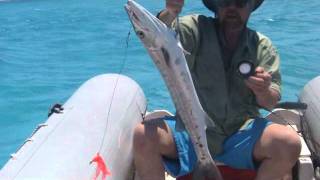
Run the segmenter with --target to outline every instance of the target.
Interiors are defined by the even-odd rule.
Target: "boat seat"
[[[150,120],[162,118],[166,116],[174,116],[173,114],[166,110],[155,110],[151,112],[147,112],[144,118],[144,121],[150,121]]]

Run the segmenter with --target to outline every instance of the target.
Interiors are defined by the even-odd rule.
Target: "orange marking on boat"
[[[106,165],[104,160],[103,159],[100,155],[98,152],[97,154],[90,162],[91,165],[94,161],[97,164],[96,171],[95,175],[93,179],[96,180],[97,180],[100,174],[101,172],[102,174],[102,180],[106,180],[106,176],[111,176],[111,173],[107,167],[107,165]]]

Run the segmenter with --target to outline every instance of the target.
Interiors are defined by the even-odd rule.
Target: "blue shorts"
[[[254,163],[253,156],[253,150],[256,142],[260,137],[265,128],[273,122],[266,119],[262,118],[255,119],[249,120],[240,128],[240,130],[225,140],[223,147],[224,151],[220,154],[214,157],[214,161],[215,160],[224,164],[231,167],[239,169],[251,169],[253,170],[257,168]],[[175,126],[176,121],[172,118],[166,118],[165,121],[170,128],[173,134],[177,149],[178,153],[178,159],[174,160],[173,159],[163,158],[166,171],[173,176],[176,177],[182,176],[191,173],[195,167],[197,163],[197,158],[191,141],[186,131],[182,131],[180,132],[176,131]]]

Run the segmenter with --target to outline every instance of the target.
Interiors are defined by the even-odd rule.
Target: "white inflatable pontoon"
[[[116,74],[108,74],[95,77],[84,83],[63,106],[64,110],[60,113],[53,113],[46,122],[38,127],[36,131],[10,159],[0,172],[0,180],[13,179],[56,179],[63,180],[96,179],[95,175],[97,168],[97,163],[88,164],[99,152],[111,174],[107,179],[110,180],[123,180],[129,177],[132,166],[132,142],[133,128],[142,121],[142,116],[146,110],[146,101],[143,92],[137,83],[125,76]]]
[[[307,143],[314,156],[320,160],[320,76],[318,76],[318,77],[309,82],[304,88],[300,95],[299,100],[300,101],[307,104],[308,106],[304,114],[303,129],[304,135],[307,141]]]

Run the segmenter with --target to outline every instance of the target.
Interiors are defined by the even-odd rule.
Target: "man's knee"
[[[165,156],[172,157],[172,158],[176,157],[177,153],[176,152],[176,146],[173,137],[172,133],[168,125],[163,121],[157,121],[159,122],[155,122],[144,124],[139,124],[134,130],[134,141],[133,143],[135,152],[143,153],[148,151],[152,151],[154,153],[159,153]]]
[[[144,148],[150,146],[154,147],[158,147],[162,145],[164,140],[167,140],[169,135],[170,135],[168,127],[164,121],[154,121],[156,122],[151,122],[143,124],[139,124],[134,130],[134,145],[139,148]]]
[[[148,146],[152,146],[157,143],[156,132],[151,132],[153,131],[151,129],[146,129],[148,128],[144,125],[142,124],[138,124],[140,125],[136,126],[134,130],[133,143],[135,149],[144,149],[148,147]],[[157,131],[155,130],[157,129],[153,130],[154,131]]]
[[[272,158],[276,159],[280,161],[284,161],[288,162],[293,163],[298,159],[301,149],[301,144],[299,135],[292,129],[289,128],[281,125],[274,124],[267,127],[260,140],[257,144],[255,148],[256,148],[254,153],[257,160],[262,160],[268,158]]]
[[[272,156],[279,159],[280,160],[289,161],[293,163],[297,160],[300,154],[301,148],[301,142],[298,134],[292,129],[285,127],[283,127],[278,129],[279,131],[270,136],[272,137],[271,142],[271,147],[269,148],[273,149],[272,152]]]

